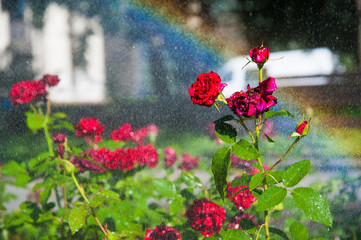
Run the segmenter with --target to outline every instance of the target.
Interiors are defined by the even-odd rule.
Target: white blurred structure
[[[1,0],[0,2],[0,31],[1,29],[0,36],[0,70],[5,70],[9,65],[12,59],[11,54],[9,51],[7,51],[10,45],[11,38],[10,29],[10,18],[9,13],[5,12],[2,11],[1,6]]]
[[[58,75],[61,80],[58,86],[51,90],[50,98],[54,103],[100,103],[106,101],[105,92],[105,83],[106,79],[105,68],[104,36],[102,28],[98,20],[85,17],[75,13],[71,13],[68,9],[52,2],[46,10],[44,18],[44,27],[41,29],[37,29],[31,25],[31,12],[27,11],[26,17],[29,26],[33,59],[32,64],[34,72],[40,77],[44,74]],[[91,33],[85,38],[85,42],[79,44],[86,44],[84,56],[86,62],[85,66],[75,66],[73,59],[76,49],[83,46],[74,45],[76,40],[87,34],[87,31]]]
[[[291,86],[322,85],[327,84],[329,79],[327,77],[318,75],[329,75],[334,73],[343,71],[339,61],[338,55],[334,54],[329,48],[317,48],[316,49],[304,50],[294,50],[278,52],[271,52],[270,58],[263,68],[264,71],[263,76],[264,80],[269,76],[274,77],[278,87]],[[227,98],[236,91],[245,90],[248,83],[252,87],[256,86],[259,80],[259,76],[257,65],[254,63],[250,63],[244,68],[248,61],[245,56],[240,56],[229,60],[217,71],[223,81],[229,85],[224,88],[223,92]],[[291,79],[294,77],[301,77],[303,78]]]

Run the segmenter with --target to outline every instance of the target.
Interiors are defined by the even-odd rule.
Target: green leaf
[[[107,141],[103,141],[99,143],[98,144],[99,148],[107,148],[113,151],[117,149],[118,148],[122,148],[125,144],[126,143],[122,141],[118,141],[108,140]]]
[[[241,140],[232,146],[232,152],[238,157],[245,160],[251,160],[259,158],[261,155],[255,147],[249,142],[243,139],[241,139]]]
[[[72,209],[71,210],[69,214],[68,220],[70,228],[73,234],[83,227],[86,223],[86,218],[88,214],[88,209],[87,209],[83,206],[79,207],[75,207]]]
[[[291,113],[285,109],[281,109],[283,110],[277,111],[270,110],[264,113],[264,114],[267,119],[277,117],[288,117],[295,118],[295,116]]]
[[[225,116],[224,116],[214,121],[214,124],[225,123],[223,122],[234,120],[236,119],[232,116],[234,115],[227,115]]]
[[[309,234],[307,228],[300,223],[296,221],[292,223],[289,230],[290,230],[291,235],[294,240],[308,240],[309,238]]]
[[[329,239],[325,238],[319,237],[321,238],[314,238],[311,240],[327,240]]]
[[[168,197],[166,198],[172,199],[176,198],[178,195],[176,191],[175,185],[170,181],[165,179],[153,179],[153,186],[156,191],[163,197]]]
[[[64,120],[58,120],[57,123],[52,125],[52,128],[55,129],[60,129],[62,128],[67,129],[73,132],[74,132],[74,126],[68,122]]]
[[[265,171],[267,175],[266,176],[266,181],[267,185],[272,185],[276,183],[277,182],[275,181],[279,182],[279,184],[282,180],[283,174],[285,172],[281,171],[274,171],[268,170],[266,171]],[[273,180],[276,179],[276,180],[277,181]],[[272,176],[269,176],[270,175]]]
[[[203,186],[203,185],[199,178],[194,175],[194,174],[188,172],[182,171],[181,174],[181,178],[184,183],[188,186],[194,188],[202,188]]]
[[[67,114],[63,112],[57,112],[51,115],[56,118],[61,118],[59,119],[63,118],[67,118]]]
[[[286,233],[281,230],[277,228],[269,227],[269,232],[272,233],[276,234],[282,237],[283,239],[288,240],[289,240],[289,239],[286,234]]]
[[[260,189],[253,189],[252,191],[252,195],[256,198],[260,198],[260,197],[263,193],[264,192]]]
[[[29,182],[31,180],[31,176],[28,176],[30,175],[19,173],[21,174],[17,174],[16,177],[15,185],[18,187],[26,187],[26,186]]]
[[[264,177],[263,173],[261,172],[254,174],[251,179],[249,183],[249,189],[252,190],[256,188],[262,184]]]
[[[26,169],[23,165],[16,162],[17,161],[12,160],[4,165],[3,166],[1,169],[1,173],[6,176],[13,176],[21,173],[25,174],[26,173]]]
[[[0,201],[0,210],[5,211],[6,209],[6,208]]]
[[[27,120],[26,118],[27,125],[30,130],[36,131],[44,127],[45,117],[42,115],[37,115],[33,112],[26,112],[25,115],[27,116]]]
[[[287,190],[283,188],[276,186],[271,186],[271,187],[264,191],[263,193],[258,200],[257,211],[266,211],[271,209],[281,203],[285,198],[287,194]]]
[[[223,240],[232,240],[236,239],[239,240],[251,240],[252,238],[245,232],[239,229],[229,229],[227,230],[223,230],[220,232]]]
[[[255,230],[256,225],[249,219],[245,218],[241,218],[239,222],[240,227],[249,233],[252,233],[253,234]]]
[[[332,217],[330,212],[329,207],[326,201],[315,189],[309,188],[300,187],[295,189],[291,192],[295,205],[303,211],[308,218],[312,220],[326,225],[332,227]]]
[[[236,142],[237,132],[235,128],[231,125],[226,123],[217,123],[215,126],[215,130],[217,135],[220,139],[226,143],[234,143]]]
[[[182,197],[178,198],[177,198],[173,200],[172,200],[169,206],[169,214],[173,216],[174,215],[178,215],[176,214],[182,213],[183,209],[184,209],[184,205],[183,203],[186,199]]]
[[[232,181],[231,186],[233,187],[237,187],[245,185],[249,185],[250,181],[252,177],[252,175],[244,174],[239,178],[237,178]]]
[[[274,143],[276,141],[274,140],[265,133],[263,131],[263,133],[266,138],[268,142]]]
[[[120,200],[119,195],[119,194],[113,191],[109,190],[103,190],[99,192],[98,193],[98,194],[106,197],[107,198],[111,198],[116,200]]]
[[[212,160],[212,170],[216,186],[217,189],[223,201],[224,197],[224,191],[227,185],[227,181],[228,169],[230,165],[231,162],[230,157],[230,148],[222,148],[215,153]]]
[[[311,164],[310,160],[305,160],[295,163],[289,168],[284,172],[283,177],[283,182],[286,187],[292,187],[296,185],[307,175],[311,168]]]

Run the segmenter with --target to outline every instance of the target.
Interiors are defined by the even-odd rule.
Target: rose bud
[[[52,138],[53,138],[54,143],[59,144],[64,143],[66,139],[66,136],[64,134],[58,133],[56,134],[54,134]]]
[[[303,121],[300,125],[297,126],[296,131],[298,134],[302,135],[306,126],[307,126],[308,122],[307,121]]]
[[[53,75],[48,74],[44,75],[41,81],[46,84],[46,85],[50,87],[55,86],[57,86],[60,81],[60,80],[57,75]]]
[[[265,62],[269,59],[269,55],[270,53],[268,47],[254,47],[256,48],[252,48],[249,52],[249,56],[251,57],[252,61],[256,63],[260,69],[261,68],[262,68]]]

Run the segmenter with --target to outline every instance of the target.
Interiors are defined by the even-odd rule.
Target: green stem
[[[287,155],[297,143],[301,138],[302,137],[297,137],[296,139],[286,152],[271,168],[270,170],[274,169],[277,165],[283,161]]]
[[[48,125],[49,119],[51,112],[51,103],[49,99],[48,98],[47,105],[47,109],[44,121],[44,123],[43,127],[47,143],[49,151],[49,153],[52,155],[50,156],[54,156],[54,152],[52,143],[52,139],[49,133]],[[41,111],[41,108],[40,109]]]
[[[80,186],[73,172],[71,174],[72,178],[80,193],[85,201],[89,204],[89,200],[88,199],[85,195],[83,188],[81,187]]]
[[[263,80],[262,73],[262,68],[260,68],[259,71],[259,76],[260,82],[259,80],[260,84]]]

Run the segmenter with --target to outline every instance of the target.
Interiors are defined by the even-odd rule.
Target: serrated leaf
[[[236,142],[237,132],[235,128],[231,125],[226,123],[217,123],[215,126],[215,131],[217,135],[223,142],[228,143],[234,143]]]
[[[291,225],[289,229],[290,232],[293,239],[296,240],[308,240],[309,238],[309,234],[307,228],[300,223],[296,221],[294,221]]]
[[[249,183],[252,177],[252,175],[244,174],[239,178],[237,178],[232,181],[231,186],[233,187],[237,187],[245,185],[249,185]]]
[[[281,203],[285,198],[287,194],[287,190],[283,188],[276,186],[271,186],[271,187],[264,191],[263,193],[258,200],[257,211],[266,211],[271,209]]]
[[[276,183],[276,180],[279,184],[282,180],[283,174],[285,172],[281,171],[274,171],[268,170],[266,171],[265,171],[267,175],[266,176],[266,181],[267,185],[272,185]],[[269,176],[270,175],[272,176]]]
[[[44,127],[45,117],[42,115],[37,115],[33,112],[26,112],[25,114],[27,117],[26,121],[27,125],[30,130],[36,131]]]
[[[125,142],[121,141],[105,140],[107,141],[103,141],[99,143],[98,144],[99,148],[107,148],[113,151],[117,149],[118,148],[122,148],[125,144]]]
[[[232,150],[233,154],[242,159],[247,160],[252,160],[261,157],[261,155],[255,147],[249,142],[244,139],[241,139],[241,140],[232,146]]]
[[[228,169],[230,165],[231,162],[230,157],[230,148],[222,148],[215,153],[212,160],[212,170],[216,186],[217,189],[223,201],[224,197],[224,191],[227,185],[227,181]]]
[[[262,172],[260,172],[255,174],[254,174],[251,179],[249,183],[249,189],[252,190],[256,188],[261,185],[264,179],[264,176]]]
[[[286,233],[281,230],[277,228],[271,227],[269,227],[269,232],[272,233],[276,234],[282,237],[283,239],[288,240],[290,239],[288,238]]]
[[[199,178],[197,177],[193,174],[188,172],[182,171],[181,174],[181,178],[184,183],[188,186],[194,188],[199,187],[197,188],[202,188],[203,186],[203,185]]]
[[[268,119],[276,117],[288,117],[295,118],[295,116],[291,113],[285,109],[283,109],[278,111],[270,110],[264,113],[265,117]]]
[[[88,213],[88,209],[87,209],[83,206],[79,207],[75,207],[72,209],[71,210],[69,214],[68,221],[72,234],[76,233],[76,232],[84,226],[85,226]]]
[[[326,201],[315,189],[309,188],[300,187],[293,190],[291,194],[293,198],[295,205],[303,211],[308,218],[312,220],[326,225],[332,227],[332,217],[330,212],[329,207]]]
[[[153,186],[156,191],[163,197],[168,197],[166,198],[172,199],[176,198],[178,195],[174,184],[168,180],[164,179],[153,179]]]
[[[241,240],[251,240],[252,238],[245,232],[239,229],[229,229],[227,230],[223,230],[220,232],[223,240],[236,240],[234,239]]]
[[[307,175],[311,168],[311,164],[310,160],[305,160],[295,163],[284,172],[283,177],[283,182],[286,187],[292,187],[296,185]]]

